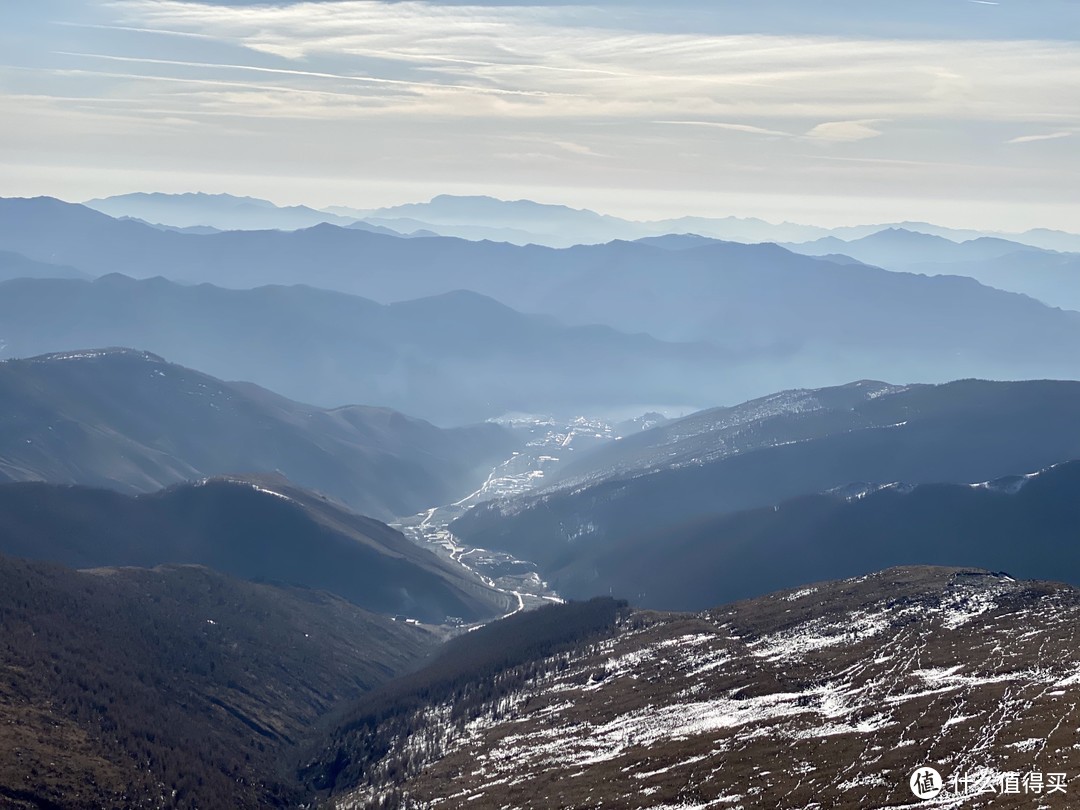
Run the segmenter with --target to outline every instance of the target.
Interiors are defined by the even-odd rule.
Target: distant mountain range
[[[279,207],[268,201],[250,197],[238,197],[226,194],[187,193],[183,194],[133,193],[101,199],[88,200],[84,205],[113,217],[133,217],[149,223],[182,228],[206,226],[220,230],[266,230],[271,229],[292,230],[311,227],[326,222],[343,225],[353,224],[355,218],[338,216],[304,206]]]
[[[441,639],[437,634],[413,625],[374,615],[325,593],[244,582],[195,566],[169,566],[152,570],[125,568],[77,572],[57,565],[0,557],[0,751],[0,804],[13,810],[93,810],[97,808],[226,807],[242,810],[295,806],[306,797],[282,763],[296,756],[313,726],[397,675],[416,667]]]
[[[999,779],[1078,766],[1080,640],[1080,235],[1042,229],[1007,235],[914,222],[829,229],[754,219],[690,217],[643,222],[534,201],[441,195],[431,201],[369,210],[291,206],[224,194],[133,194],[72,204],[49,198],[0,200],[0,807],[24,810],[207,808],[345,810],[534,808],[912,807],[911,771],[932,764],[947,776],[986,772]]]
[[[889,228],[849,241],[830,236],[805,243],[787,243],[782,246],[798,254],[818,257],[833,263],[848,264],[866,264],[894,271],[920,274],[965,276],[997,289],[1028,295],[1050,306],[1080,311],[1080,252],[1064,253],[994,237],[979,236],[960,243],[941,236],[898,228]],[[637,239],[637,243],[678,251],[719,244],[718,240],[691,234],[671,234]],[[1074,249],[1080,251],[1080,240]]]
[[[644,335],[627,335],[605,327],[566,327],[550,319],[523,315],[478,294],[461,292],[385,306],[361,298],[303,287],[266,287],[238,292],[208,285],[184,286],[160,278],[140,281],[113,274],[92,282],[20,280],[0,284],[0,343],[6,356],[25,357],[77,347],[136,346],[226,379],[247,379],[290,397],[329,406],[352,402],[388,406],[444,424],[467,424],[509,412],[578,412],[589,409],[624,408],[630,403],[663,404],[716,401],[724,383],[705,374],[725,361],[726,355],[708,346],[664,343]],[[458,462],[463,473],[472,471],[467,453]]]
[[[999,238],[982,237],[958,243],[945,238],[901,229],[887,229],[853,241],[845,241],[830,237],[803,244],[784,245],[795,252],[831,258],[841,254],[889,270],[937,275],[957,275],[970,277],[995,288],[1026,294],[1052,306],[1080,311],[1080,253],[1061,253]],[[1074,247],[1080,251],[1080,243]]]
[[[541,356],[560,372],[533,370],[494,394],[493,408],[468,410],[471,418],[499,415],[513,392],[548,378],[547,390],[562,397],[568,385],[591,385],[596,369],[638,368],[635,376],[651,390],[623,388],[619,398],[647,404],[735,401],[793,385],[817,386],[870,376],[937,381],[973,376],[997,378],[1080,376],[1080,315],[1054,311],[1030,299],[984,287],[969,279],[905,274],[802,256],[772,245],[709,244],[676,252],[629,241],[559,250],[438,238],[403,239],[326,225],[296,232],[234,232],[200,236],[167,232],[50,200],[0,201],[0,246],[41,261],[70,262],[92,274],[120,270],[136,276],[163,274],[174,280],[243,288],[267,282],[312,284],[390,302],[469,289],[521,311],[544,313],[578,325],[600,323],[625,332],[645,332],[665,341],[706,342],[715,347],[708,365],[688,366],[656,385],[649,357],[664,353],[687,356],[688,348],[665,348],[638,337],[634,355],[586,364],[580,346],[573,349],[573,362],[593,372],[572,377],[565,359],[540,351],[517,353],[532,360]],[[285,383],[257,375],[267,365],[249,362],[239,373],[210,364],[218,354],[238,351],[233,344],[250,339],[251,328],[196,357],[192,351],[144,342],[118,328],[113,336],[8,350],[21,353],[113,344],[144,347],[223,376],[248,376],[296,398],[306,398]],[[445,386],[436,378],[431,382],[416,380],[408,397],[375,388],[370,397],[304,384],[318,402],[355,400],[389,405],[431,418],[435,411],[416,399]],[[469,333],[481,358],[511,347],[489,345],[495,332],[448,317],[438,340]],[[301,342],[322,354],[316,335],[329,331],[336,315],[329,314],[311,331],[296,335],[280,356],[294,353]],[[545,409],[550,399],[522,396],[512,409]],[[594,332],[595,339],[627,346],[628,337]],[[434,374],[462,374],[445,361],[431,367]],[[213,307],[184,323],[208,324]],[[597,396],[582,391],[578,404],[600,404]],[[22,330],[1,337],[13,347]],[[344,328],[356,337],[363,327],[351,323]],[[332,314],[347,306],[340,302],[326,310]],[[358,345],[397,344],[383,339]],[[515,335],[512,328],[501,328],[499,336]],[[189,343],[202,339],[187,329]]]
[[[1001,289],[1023,293],[1050,305],[1080,312],[1080,253],[1026,253],[1013,254],[977,261],[963,261],[944,264],[927,263],[911,268],[916,271],[928,274],[949,274],[962,275],[977,279],[981,283]]]
[[[508,598],[467,573],[462,567],[445,561],[380,522],[357,515],[321,497],[278,480],[258,477],[222,479],[179,485],[157,493],[132,497],[106,490],[33,483],[0,485],[0,554],[59,563],[78,568],[133,566],[147,568],[165,564],[199,564],[236,577],[288,584],[328,591],[366,609],[390,615],[401,614],[437,624],[453,617],[470,622],[503,614],[510,608]]]
[[[367,210],[335,205],[319,211],[305,206],[280,207],[266,200],[222,194],[187,193],[183,194],[137,193],[87,201],[87,206],[116,217],[133,217],[152,223],[177,227],[210,226],[225,230],[300,229],[323,223],[378,229],[409,236],[417,232],[470,239],[565,247],[577,244],[598,244],[618,239],[631,240],[668,234],[695,234],[702,237],[747,243],[776,242],[805,242],[830,237],[845,240],[857,239],[894,227],[962,242],[992,235],[1051,250],[1080,252],[1080,235],[1037,228],[1016,234],[949,228],[923,222],[904,222],[828,228],[729,216],[717,218],[689,216],[651,221],[635,221],[587,210],[523,200],[509,201],[487,196],[438,195],[429,201]]]
[[[206,222],[225,228],[298,230],[328,223],[387,236],[447,236],[465,239],[565,247],[624,239],[669,250],[708,246],[722,240],[741,242],[777,242],[797,253],[821,257],[839,263],[855,260],[891,270],[936,275],[962,275],[1003,290],[1027,294],[1052,306],[1080,310],[1080,235],[1042,229],[1008,235],[945,228],[918,222],[826,229],[787,225],[774,226],[759,220],[684,218],[642,224],[581,210],[524,201],[507,202],[488,197],[438,196],[430,202],[369,211],[336,208],[337,214],[302,207],[280,208],[264,200],[217,195],[137,194],[92,201],[86,205],[114,216],[136,216],[136,223],[167,222],[152,227],[191,235],[216,233]],[[376,287],[355,287],[339,279],[317,281],[320,286],[351,291],[387,301]],[[127,263],[114,261],[105,266],[95,264],[97,274],[117,270],[138,276],[143,271]],[[490,289],[476,288],[520,308],[522,304]],[[27,247],[36,260],[54,262],[52,256]],[[78,233],[85,225],[64,223],[63,231]],[[28,267],[24,275],[41,276],[43,268]],[[190,277],[190,268],[186,272],[166,271],[173,278]],[[198,276],[196,280],[223,281],[222,275]],[[6,271],[0,258],[0,278]],[[14,278],[15,265],[6,274]],[[411,297],[399,291],[395,297]]]
[[[805,580],[814,548],[788,554],[780,532],[756,547],[753,518],[736,515],[747,510],[780,508],[778,520],[793,538],[783,504],[792,499],[861,483],[976,483],[1039,470],[1080,457],[1080,382],[1004,383],[964,381],[939,386],[888,387],[880,384],[789,394],[671,422],[601,449],[567,469],[566,488],[479,505],[451,525],[452,531],[470,545],[507,551],[535,562],[556,589],[576,595],[605,593],[617,583],[607,571],[625,570],[640,578],[626,597],[692,599],[698,606]],[[859,545],[876,542],[874,530],[841,534],[854,548],[824,543],[821,559],[846,571],[912,562],[905,544],[865,554]],[[725,555],[723,539],[715,548],[716,558],[705,556],[712,534],[685,532],[701,540],[694,553],[717,564],[716,570],[674,550],[682,526],[731,514],[729,534],[751,565],[746,568]],[[1044,525],[1035,510],[1018,559],[1045,560],[1031,549],[1036,542],[1048,549],[1061,540],[1058,527],[1038,540],[1030,535]],[[912,536],[908,543],[937,561],[956,560],[945,536],[935,548]],[[979,564],[977,543],[957,537],[955,551]],[[683,580],[702,583],[706,590],[695,593]],[[953,515],[937,515],[943,526],[952,526]],[[813,522],[806,519],[806,536],[813,539]],[[671,550],[671,568],[658,562]],[[1030,575],[1052,575],[1043,566]],[[837,571],[826,566],[813,576]],[[698,566],[693,576],[684,568]]]
[[[1045,252],[1029,245],[998,238],[982,237],[962,242],[953,241],[943,237],[890,227],[858,239],[847,241],[831,236],[808,243],[783,245],[794,251],[807,255],[843,254],[868,264],[894,269],[903,269],[922,264],[984,261],[1014,254],[1037,254]]]
[[[150,492],[175,483],[223,474],[278,473],[298,484],[328,494],[361,513],[387,520],[464,497],[481,485],[492,467],[511,453],[515,440],[508,430],[491,424],[446,430],[383,408],[351,406],[327,410],[294,402],[248,383],[227,383],[147,353],[121,349],[70,352],[0,363],[0,481],[41,481],[111,487],[129,493]]]

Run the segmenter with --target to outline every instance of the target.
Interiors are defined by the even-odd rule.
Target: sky
[[[657,2],[383,2],[376,0],[259,3],[167,0],[8,0],[0,9],[0,196],[51,195],[74,201],[134,191],[207,191],[259,196],[284,204],[378,206],[425,200],[439,193],[483,194],[572,205],[635,218],[737,215],[829,225],[918,219],[954,226],[1004,230],[1044,227],[1080,231],[1080,3],[1075,0],[822,0],[672,0]]]

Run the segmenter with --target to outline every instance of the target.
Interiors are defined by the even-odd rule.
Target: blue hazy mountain
[[[43,481],[113,488],[128,493],[148,492],[188,480],[226,474],[277,472],[299,485],[324,493],[371,517],[390,519],[464,497],[481,485],[494,465],[508,457],[516,442],[507,430],[491,424],[446,430],[391,410],[358,405],[325,409],[289,400],[249,383],[228,383],[144,352],[120,349],[69,352],[0,363],[0,399],[5,406],[0,418],[0,481]]]
[[[945,237],[899,228],[886,228],[866,236],[848,241],[832,236],[806,243],[784,245],[795,252],[819,256],[835,253],[845,254],[867,264],[901,270],[925,263],[976,262],[1019,253],[1036,255],[1045,252],[1032,246],[995,237],[980,237],[958,243]]]
[[[207,284],[187,286],[160,279],[136,280],[112,274],[91,282],[60,280],[19,280],[0,284],[0,315],[4,357],[26,357],[78,347],[129,346],[145,349],[223,379],[246,379],[289,397],[330,407],[350,402],[389,407],[444,424],[472,423],[510,411],[576,413],[591,409],[622,408],[629,403],[685,404],[690,394],[700,394],[706,403],[719,396],[724,384],[716,373],[729,360],[721,351],[704,345],[674,344],[598,326],[568,327],[546,317],[524,315],[476,293],[458,292],[386,306],[358,297],[300,286],[229,290]]]
[[[354,222],[353,218],[338,216],[304,206],[280,207],[268,201],[250,197],[239,197],[227,194],[186,193],[182,194],[147,193],[134,193],[87,201],[85,206],[114,217],[131,217],[150,223],[180,228],[211,227],[220,230],[260,230],[271,229],[292,230],[310,227],[325,222],[348,225]]]
[[[748,243],[803,243],[831,236],[845,240],[859,239],[887,229],[901,229],[961,242],[989,236],[1054,250],[1080,250],[1080,235],[1040,229],[1014,234],[944,227],[932,223],[911,221],[828,228],[787,222],[775,223],[756,218],[687,216],[649,221],[637,221],[564,206],[539,203],[527,200],[508,201],[486,196],[439,195],[428,202],[374,209],[359,209],[342,206],[328,207],[325,211],[340,216],[361,219],[405,232],[422,229],[467,239],[487,239],[524,245],[530,243],[561,247],[577,244],[596,244],[618,239],[633,240],[669,234],[691,233],[715,239]]]
[[[39,261],[66,262],[96,275],[114,270],[242,289],[266,283],[313,285],[387,303],[470,290],[505,304],[481,307],[491,320],[469,317],[480,299],[452,296],[437,332],[427,320],[408,333],[384,319],[391,311],[404,318],[411,308],[372,309],[371,323],[342,322],[341,311],[374,307],[313,290],[235,295],[213,293],[222,303],[171,321],[171,337],[149,319],[132,300],[125,304],[139,332],[114,326],[99,310],[107,284],[79,304],[68,287],[66,306],[81,306],[79,318],[56,320],[43,287],[24,305],[51,324],[47,332],[8,308],[8,356],[60,351],[75,346],[128,345],[151,350],[223,377],[246,377],[296,398],[329,405],[352,400],[389,406],[439,421],[451,413],[467,422],[513,410],[611,403],[703,405],[744,400],[791,386],[818,387],[867,377],[936,382],[959,378],[1080,378],[1080,314],[1053,310],[1030,298],[989,288],[968,278],[904,273],[798,255],[777,246],[719,242],[676,251],[625,241],[563,249],[439,238],[405,239],[324,224],[296,232],[231,232],[201,236],[162,231],[53,200],[0,200],[0,246]],[[505,308],[551,316],[581,328],[573,331],[534,319],[512,317]],[[257,298],[282,326],[276,332],[249,307]],[[327,364],[309,362],[297,373],[278,371],[306,352]],[[241,330],[231,309],[244,301],[255,324]],[[361,357],[346,356],[342,334],[366,349]],[[628,334],[645,333],[663,341],[707,345],[676,348]],[[265,358],[247,369],[241,345]],[[168,292],[190,301],[210,291]],[[529,362],[515,365],[511,349],[516,347]],[[425,349],[415,354],[399,349],[410,343]],[[96,322],[79,336],[71,326]],[[142,306],[166,306],[150,295]],[[618,332],[583,328],[600,323]],[[276,361],[264,346],[279,346]],[[202,335],[212,325],[216,342]],[[251,335],[267,333],[259,345]]]
[[[4,281],[19,278],[73,278],[88,279],[89,275],[72,267],[53,264],[33,260],[19,254],[4,251],[0,251],[0,281]]]
[[[1062,253],[995,237],[981,237],[959,242],[944,237],[901,229],[891,228],[857,239],[845,241],[832,236],[799,245],[785,245],[791,250],[808,255],[815,255],[831,259],[833,254],[843,254],[865,263],[892,270],[932,275],[956,275],[969,277],[994,288],[1026,294],[1051,306],[1080,310],[1080,253]]]
[[[582,209],[525,200],[507,201],[488,196],[438,195],[428,202],[366,210],[332,206],[326,211],[341,216],[351,216],[399,230],[428,229],[447,236],[509,242],[520,245],[539,244],[557,247],[567,247],[579,244],[598,244],[617,239],[631,240],[670,233],[696,232],[712,237],[744,242],[808,240],[829,234],[826,229],[789,223],[775,224],[752,218],[725,217],[721,218],[689,217],[651,221],[635,221]]]

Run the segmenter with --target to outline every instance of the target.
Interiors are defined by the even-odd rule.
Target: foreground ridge
[[[1080,682],[1080,648],[1076,636],[1080,591],[1060,584],[1021,581],[975,569],[911,567],[789,591],[695,615],[635,612],[622,621],[614,637],[579,649],[456,729],[445,706],[428,706],[413,722],[419,730],[400,743],[440,730],[446,743],[442,758],[403,784],[358,792],[337,801],[335,807],[580,807],[631,808],[876,807],[922,805],[909,788],[909,778],[918,766],[933,765],[944,778],[944,790],[934,806],[1014,806],[1009,799],[1030,806],[1035,775],[1043,779],[1042,806],[1063,808],[1080,786],[1067,783],[1078,762],[1076,732],[1080,719],[1073,686]]]

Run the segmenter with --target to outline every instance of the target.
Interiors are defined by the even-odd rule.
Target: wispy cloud
[[[1080,49],[1074,43],[844,39],[833,37],[746,35],[739,36],[679,35],[608,28],[602,10],[533,6],[465,6],[406,1],[347,0],[279,6],[220,6],[164,0],[115,0],[125,26],[195,33],[259,55],[287,60],[299,76],[339,81],[341,65],[355,65],[364,78],[491,94],[544,96],[539,103],[501,109],[507,114],[684,121],[687,109],[700,118],[783,132],[768,119],[801,117],[806,128],[820,127],[811,137],[835,142],[865,140],[878,134],[867,121],[912,119],[1023,120],[1052,108],[1080,82]],[[433,111],[427,100],[419,108],[425,115]],[[335,70],[319,70],[322,62],[335,65]],[[455,115],[453,103],[442,112]]]
[[[1044,134],[1037,134],[1015,137],[1005,142],[1008,144],[1020,144],[1060,139],[1072,137],[1074,133],[1070,131],[1059,131],[1054,133]]]
[[[775,137],[791,138],[795,136],[787,132],[745,124],[709,121],[681,120],[658,120],[653,123],[665,125],[714,128],[728,131]]]
[[[76,26],[49,25],[37,52],[3,55],[22,70],[0,67],[0,111],[20,126],[0,129],[0,152],[9,164],[42,165],[57,155],[92,154],[96,166],[127,167],[141,154],[146,166],[275,175],[284,172],[327,180],[384,177],[448,187],[487,182],[630,188],[675,188],[714,195],[719,187],[734,195],[813,193],[947,197],[962,183],[972,196],[1012,200],[1020,184],[1042,198],[1074,199],[1080,166],[1044,149],[1001,146],[1061,138],[1080,131],[1080,107],[1068,103],[1080,85],[1080,44],[1073,40],[921,39],[911,25],[896,39],[854,35],[670,33],[634,23],[618,5],[491,5],[379,0],[233,4],[172,0],[92,0],[66,6]],[[998,19],[1001,15],[985,2],[960,18]]]
[[[65,27],[101,31],[118,31],[134,33],[162,35],[207,40],[216,40],[215,35],[186,31],[180,31],[142,26],[131,26],[76,22],[72,21],[55,21],[54,24]]]
[[[881,122],[878,118],[869,120],[843,121],[836,121],[819,124],[811,129],[807,134],[808,138],[815,140],[837,142],[850,142],[871,139],[882,135],[882,131],[872,126]]]
[[[877,137],[884,133],[872,125],[883,123],[880,118],[855,121],[835,121],[819,123],[802,135],[786,131],[745,124],[713,121],[691,120],[660,120],[652,123],[668,125],[711,128],[734,132],[778,138],[834,142],[853,142]]]
[[[551,94],[541,90],[518,90],[514,89],[412,81],[371,76],[268,67],[242,64],[218,63],[134,57],[93,53],[57,52],[62,55],[109,61],[193,68],[205,68],[222,71],[247,71],[251,72],[362,83],[397,85],[433,90],[450,90],[507,95],[542,96]]]

